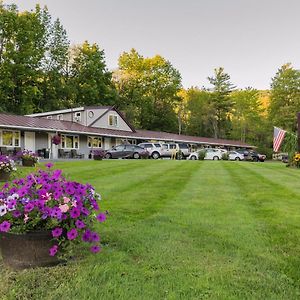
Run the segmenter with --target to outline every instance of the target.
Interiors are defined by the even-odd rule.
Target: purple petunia
[[[103,213],[101,213],[96,216],[98,217],[96,217],[99,222],[104,222],[106,219],[106,215]]]
[[[52,163],[46,163],[45,166],[49,169],[53,167],[55,165]]]
[[[90,242],[91,240],[91,231],[87,229],[82,236],[82,241],[86,242]]]
[[[30,202],[26,204],[24,208],[24,212],[29,213],[27,212],[31,212],[34,208],[34,204]]]
[[[73,207],[70,212],[70,214],[71,218],[72,218],[74,219],[79,217],[80,215],[80,211],[77,207]]]
[[[67,236],[68,240],[74,240],[78,235],[78,233],[76,229],[74,228],[72,229],[71,230],[67,232]]]
[[[100,241],[100,237],[99,236],[96,232],[92,232],[91,234],[91,238],[90,238],[92,242],[99,242]]]
[[[11,226],[10,222],[6,221],[5,221],[1,223],[0,226],[0,232],[7,232],[9,231]]]
[[[18,218],[22,215],[21,212],[16,210],[16,212],[15,210],[12,214],[14,218]]]
[[[91,247],[90,250],[92,253],[98,253],[100,250],[101,252],[101,250],[100,246],[96,245],[95,245]]]
[[[80,220],[76,220],[75,224],[78,229],[81,229],[85,227],[85,223],[84,222]]]
[[[57,207],[53,207],[55,208],[52,208],[51,213],[52,214],[50,214],[52,218],[54,218],[61,219],[62,215],[62,214],[61,210]]]
[[[52,230],[52,236],[55,238],[57,238],[61,236],[63,231],[63,229],[59,227],[58,227]]]
[[[55,256],[58,250],[58,246],[56,245],[55,245],[49,249],[49,255],[51,256]]]

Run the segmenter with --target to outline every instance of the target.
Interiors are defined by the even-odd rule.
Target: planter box
[[[34,160],[24,159],[22,159],[22,165],[28,167],[34,167],[36,163]]]
[[[94,160],[102,160],[104,158],[101,156],[95,156],[94,154],[94,158],[93,156]]]
[[[3,263],[8,266],[14,269],[21,269],[39,267],[53,266],[59,264],[61,261],[57,257],[53,257],[49,255],[49,250],[53,245],[51,231],[36,231],[23,234],[0,233],[0,247],[3,259]]]
[[[10,177],[10,172],[8,172],[0,171],[0,181],[8,181]]]

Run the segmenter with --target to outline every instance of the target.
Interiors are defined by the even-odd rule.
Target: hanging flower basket
[[[56,135],[52,137],[52,144],[57,145],[59,145],[61,143],[61,139],[60,135]]]

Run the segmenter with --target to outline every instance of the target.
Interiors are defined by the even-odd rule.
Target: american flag
[[[284,130],[277,127],[274,127],[274,131],[273,144],[273,148],[274,152],[278,152],[279,149],[281,145],[285,135],[286,131],[284,131]]]

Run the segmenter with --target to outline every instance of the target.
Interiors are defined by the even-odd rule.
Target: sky
[[[145,57],[151,57],[158,54],[170,61],[174,67],[180,71],[184,87],[199,86],[209,86],[207,77],[213,75],[214,69],[218,67],[224,67],[225,71],[231,76],[231,81],[239,88],[251,87],[259,89],[268,89],[272,78],[283,64],[289,62],[296,68],[300,70],[300,40],[299,36],[300,20],[299,16],[300,8],[300,0],[85,0],[4,0],[5,4],[15,3],[21,11],[33,9],[37,3],[47,6],[52,17],[59,18],[65,29],[72,44],[78,44],[87,40],[91,43],[97,43],[105,52],[107,67],[112,70],[117,68],[118,58],[121,53],[134,48]]]

